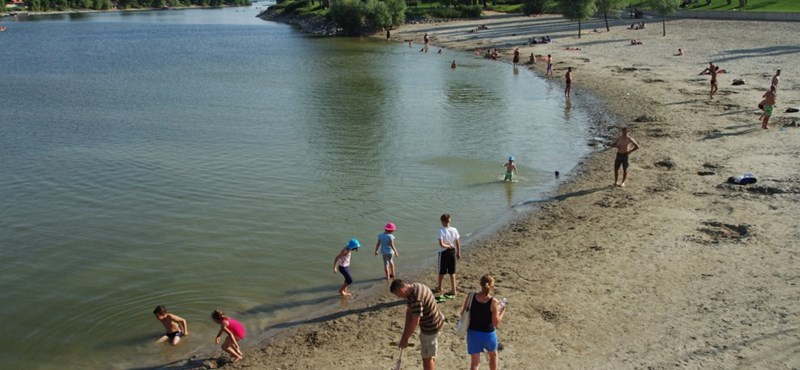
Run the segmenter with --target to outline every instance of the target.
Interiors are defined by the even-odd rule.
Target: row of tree
[[[578,21],[578,36],[580,39],[581,33],[581,22],[597,14],[603,14],[605,21],[606,29],[609,30],[608,19],[609,14],[617,14],[629,4],[629,0],[525,0],[523,7],[523,11],[527,14],[535,14],[542,13],[550,7],[554,7],[566,18],[574,21]],[[666,35],[665,21],[667,16],[676,12],[680,8],[681,0],[644,0],[644,5],[648,6],[651,10],[662,16],[662,23],[663,35]]]
[[[330,2],[330,15],[333,21],[348,34],[352,35],[401,24],[405,22],[406,0],[338,0]],[[578,37],[581,38],[582,26],[582,21],[601,13],[605,20],[607,30],[609,30],[608,18],[610,14],[612,18],[628,5],[630,0],[523,0],[523,11],[526,15],[553,12],[561,13],[565,18],[578,22]],[[666,34],[665,23],[666,16],[671,14],[678,10],[682,0],[643,0],[644,5],[662,16],[663,33]],[[471,6],[460,5],[469,15],[475,7],[474,17],[480,16],[480,7],[475,5]],[[458,2],[477,3],[477,0],[463,0]],[[328,0],[323,0],[322,6],[327,8]]]

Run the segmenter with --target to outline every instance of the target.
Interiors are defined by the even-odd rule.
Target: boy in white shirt
[[[451,218],[450,214],[444,214],[439,218],[443,227],[439,231],[438,241],[439,245],[438,258],[438,279],[437,286],[435,290],[441,292],[443,279],[445,274],[450,274],[451,291],[444,295],[455,296],[457,292],[456,289],[456,280],[455,276],[456,268],[456,260],[460,258],[460,236],[457,229],[450,226]]]

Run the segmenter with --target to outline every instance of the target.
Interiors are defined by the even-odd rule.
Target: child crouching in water
[[[340,295],[345,296],[351,296],[352,294],[346,291],[348,287],[353,281],[349,271],[351,252],[353,250],[358,251],[360,244],[357,239],[351,239],[342,250],[334,259],[334,265],[333,269],[334,273],[338,272],[342,274],[345,280],[343,285],[339,290]]]
[[[224,331],[227,335],[227,337],[221,347],[227,353],[234,357],[234,363],[242,359],[243,355],[237,342],[245,338],[245,330],[242,324],[236,320],[225,315],[221,310],[218,309],[212,312],[211,316],[214,321],[220,325],[220,329],[215,339],[215,343],[220,344],[220,338]]]
[[[165,306],[159,304],[153,312],[157,320],[161,322],[165,329],[165,334],[158,339],[155,343],[163,343],[168,341],[175,347],[179,342],[181,337],[189,334],[186,320],[178,316],[168,312]]]

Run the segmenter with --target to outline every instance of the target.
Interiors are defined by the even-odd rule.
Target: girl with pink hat
[[[390,222],[384,228],[384,233],[382,233],[377,236],[378,240],[375,249],[375,255],[378,255],[379,249],[383,258],[385,275],[386,280],[395,278],[395,268],[393,258],[395,255],[399,257],[394,241],[395,237],[393,234],[396,229],[395,224]]]

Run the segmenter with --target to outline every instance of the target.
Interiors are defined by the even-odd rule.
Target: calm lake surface
[[[246,9],[189,10],[49,16],[24,20],[0,19],[10,30],[0,34],[0,95],[3,107],[0,117],[0,296],[4,330],[0,340],[0,364],[9,369],[124,368],[159,365],[218,348],[213,342],[216,330],[209,313],[218,307],[245,323],[249,334],[243,345],[326,310],[345,310],[336,294],[342,278],[332,272],[333,258],[350,238],[359,238],[365,247],[351,259],[357,301],[377,286],[383,291],[381,260],[372,254],[378,233],[388,220],[397,223],[398,276],[432,265],[440,213],[451,213],[464,241],[507,218],[520,203],[554,187],[553,170],[567,174],[587,152],[588,118],[578,98],[566,109],[561,86],[539,79],[529,71],[451,51],[425,54],[402,43],[308,37],[288,26],[256,19],[261,3]],[[164,332],[151,312],[158,303],[188,320],[191,334],[176,348],[151,344]],[[507,156],[515,155],[522,176],[513,185],[501,182]],[[460,64],[455,71],[448,67],[454,58]]]

